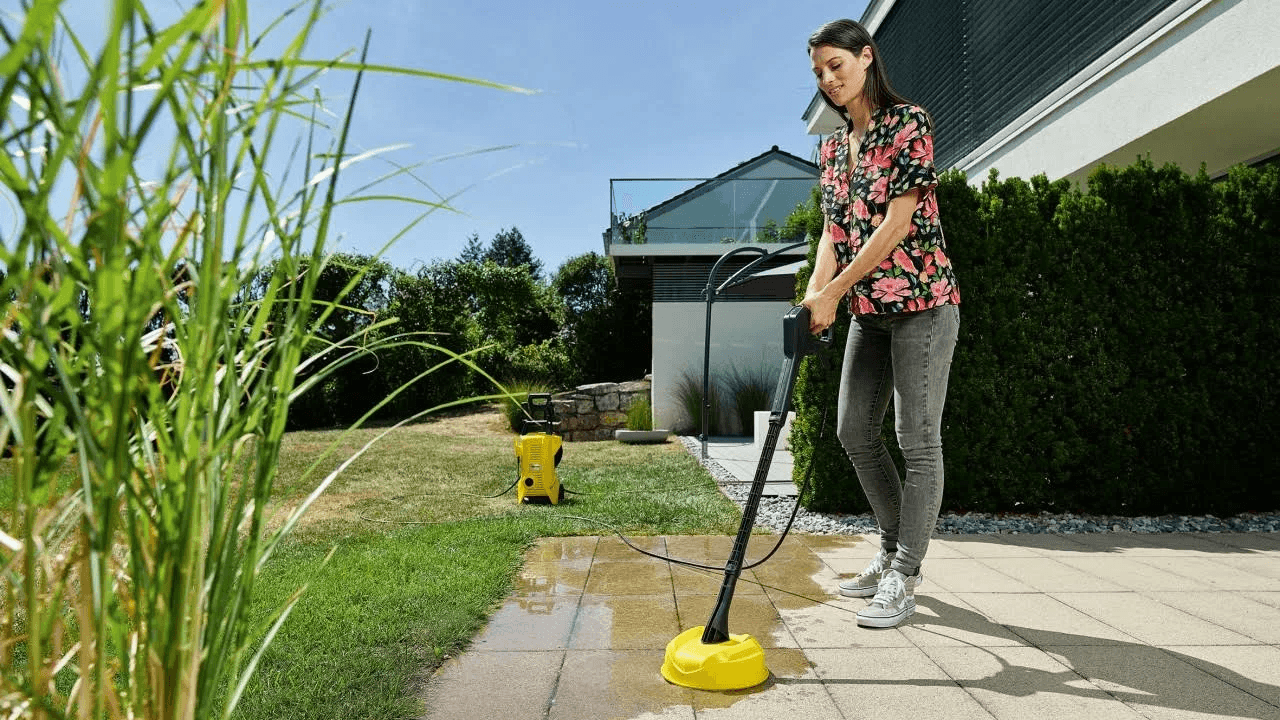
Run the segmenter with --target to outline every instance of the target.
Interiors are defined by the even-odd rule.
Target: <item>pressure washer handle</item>
[[[783,317],[783,346],[784,360],[778,382],[775,387],[771,411],[784,416],[790,410],[792,393],[800,364],[804,357],[816,353],[821,349],[830,345],[832,340],[831,328],[824,329],[818,336],[810,332],[810,311],[805,305],[793,306]]]

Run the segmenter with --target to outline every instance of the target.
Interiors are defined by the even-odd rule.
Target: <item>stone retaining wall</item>
[[[579,386],[573,390],[554,395],[552,399],[560,424],[560,431],[565,441],[589,441],[614,439],[614,430],[625,428],[628,409],[638,397],[651,401],[651,375],[643,380],[620,383],[598,383]]]

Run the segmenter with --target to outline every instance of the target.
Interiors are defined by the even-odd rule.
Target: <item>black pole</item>
[[[704,332],[704,360],[702,378],[702,389],[703,407],[700,437],[701,447],[701,457],[704,461],[708,456],[707,448],[709,425],[709,417],[711,409],[710,396],[709,370],[712,306],[717,295],[726,289],[747,281],[756,273],[755,268],[764,262],[781,254],[808,244],[807,240],[791,244],[772,252],[766,252],[763,248],[754,246],[738,247],[722,255],[713,266],[709,274],[704,292],[707,298]],[[714,280],[717,272],[723,263],[732,256],[747,252],[759,253],[760,255],[720,284],[718,288],[714,286]]]
[[[725,576],[712,614],[705,627],[702,639],[703,644],[721,643],[730,640],[727,622],[736,583],[741,571],[748,543],[780,432],[791,406],[792,392],[802,358],[817,350],[822,343],[829,342],[831,333],[824,332],[822,339],[816,338],[809,330],[810,313],[807,307],[795,306],[783,318],[783,341],[784,362],[773,394],[768,433],[758,463],[735,542],[725,568]]]

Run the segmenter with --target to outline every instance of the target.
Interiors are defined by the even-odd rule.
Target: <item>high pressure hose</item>
[[[639,547],[613,525],[598,519],[564,514],[556,514],[557,517],[580,520],[601,525],[613,531],[624,543],[637,552],[650,557],[693,568],[718,572],[727,571],[726,565],[711,566],[652,552]],[[805,473],[805,477],[784,530],[771,550],[763,557],[751,563],[741,566],[743,570],[755,568],[770,559],[777,551],[785,540],[798,514],[802,500],[809,489],[814,465],[811,461]],[[829,408],[829,403],[823,410],[818,439],[820,443],[824,436]]]

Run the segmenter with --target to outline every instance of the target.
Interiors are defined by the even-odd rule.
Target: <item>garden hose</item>
[[[598,524],[610,529],[629,547],[644,555],[676,564],[699,569],[721,572],[726,571],[726,566],[711,566],[647,551],[637,546],[617,528],[609,523],[598,519],[557,513],[558,517],[581,520]],[[802,499],[809,489],[814,464],[810,463],[786,526],[772,549],[763,557],[751,563],[743,565],[741,569],[751,569],[764,563],[774,555],[786,538],[798,514]],[[819,441],[824,437],[829,406],[824,408],[820,426]]]

